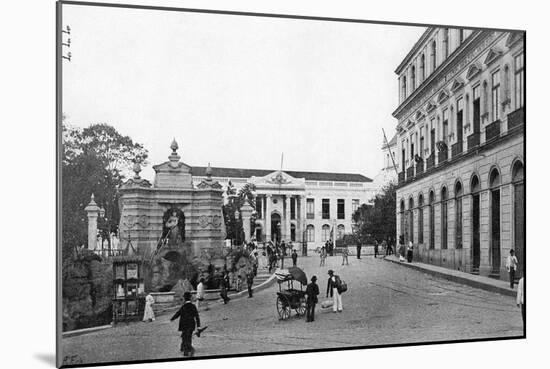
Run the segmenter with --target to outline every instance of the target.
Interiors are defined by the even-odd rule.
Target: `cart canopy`
[[[291,280],[295,280],[299,281],[302,285],[307,285],[307,277],[304,271],[297,267],[291,267],[287,269],[281,269],[276,271],[275,275],[279,283]]]

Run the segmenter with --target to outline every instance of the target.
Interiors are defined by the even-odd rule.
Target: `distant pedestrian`
[[[360,242],[358,241],[356,246],[357,254],[357,259],[361,259],[361,250],[362,246]]]
[[[252,267],[253,271],[254,277],[257,275],[257,271],[259,263],[259,259],[258,254],[257,252],[254,252],[251,256]]]
[[[230,299],[227,294],[227,290],[229,289],[229,284],[230,284],[229,280],[229,276],[227,272],[226,272],[220,282],[220,295],[222,298],[224,302],[224,304],[227,304]]]
[[[375,239],[374,248],[374,257],[377,258],[379,251],[379,246],[377,241]]]
[[[151,322],[155,321],[155,317],[154,312],[152,305],[153,305],[155,301],[152,295],[151,294],[147,294],[145,298],[145,307],[143,319],[144,322]]]
[[[404,262],[405,260],[405,246],[402,238],[400,236],[399,245],[398,253],[399,255],[399,260],[400,262]]]
[[[326,256],[327,258],[327,252],[325,246],[322,246],[320,252],[320,266],[325,266]]]
[[[340,277],[334,274],[333,270],[328,270],[329,277],[327,283],[327,289],[326,296],[328,299],[329,295],[333,298],[333,311],[334,313],[338,312],[342,312],[343,308],[341,295],[338,290],[338,286],[340,282]]]
[[[172,322],[179,317],[179,322],[178,329],[181,333],[182,342],[181,344],[180,351],[182,351],[184,356],[193,356],[195,351],[192,345],[192,334],[196,327],[200,327],[200,319],[198,311],[195,305],[191,303],[191,292],[184,292],[184,303],[181,308],[177,311],[171,319]]]
[[[196,306],[198,310],[200,308],[200,304],[204,299],[205,295],[204,278],[200,278],[199,282],[197,286],[196,295]]]
[[[345,244],[342,248],[342,265],[349,265],[348,259],[349,251],[348,247]]]
[[[316,283],[317,277],[313,276],[311,279],[311,283],[307,285],[305,292],[307,296],[306,301],[306,322],[313,322],[314,320],[315,306],[318,301],[319,289],[318,285]]]
[[[413,259],[413,245],[412,241],[409,241],[409,245],[408,245],[406,258],[408,263],[411,263]]]
[[[517,295],[516,302],[518,307],[520,307],[522,316],[523,324],[525,328],[525,299],[524,295],[525,283],[524,277],[521,277],[518,283]]]
[[[254,280],[254,275],[252,271],[248,272],[246,278],[247,283],[247,287],[249,296],[247,297],[251,298],[253,297],[253,293],[252,288]]]
[[[510,284],[510,288],[513,289],[514,285],[515,273],[517,269],[518,265],[518,260],[516,256],[514,255],[514,251],[512,248],[509,252],[510,254],[507,258],[506,262],[506,266],[508,273],[509,271]]]
[[[295,267],[297,266],[297,260],[298,256],[296,250],[293,250],[291,256],[294,268]]]

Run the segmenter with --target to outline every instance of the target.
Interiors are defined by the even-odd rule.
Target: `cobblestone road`
[[[513,298],[450,282],[379,259],[364,257],[360,260],[350,257],[350,266],[341,266],[341,258],[336,256],[327,258],[326,266],[318,267],[318,256],[298,259],[298,265],[306,271],[309,278],[316,273],[321,292],[320,301],[325,298],[327,270],[332,269],[348,283],[349,290],[343,296],[344,312],[335,315],[330,309],[317,309],[315,323],[307,323],[293,314],[289,320],[279,321],[275,306],[276,285],[255,294],[252,299],[246,298],[232,300],[228,305],[212,303],[209,310],[201,312],[201,321],[210,328],[199,338],[193,338],[197,356],[201,356],[374,345],[432,341],[517,336],[522,334],[521,316]],[[179,350],[180,340],[176,322],[169,322],[170,315],[163,315],[152,323],[136,323],[88,334],[63,339],[63,357],[76,355],[85,363],[121,360],[128,361],[181,357]]]

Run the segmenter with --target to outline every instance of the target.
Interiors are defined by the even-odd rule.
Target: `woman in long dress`
[[[155,317],[154,312],[152,306],[155,302],[153,297],[149,294],[148,294],[145,299],[145,308],[143,320],[145,322],[149,321],[150,322],[154,321]]]

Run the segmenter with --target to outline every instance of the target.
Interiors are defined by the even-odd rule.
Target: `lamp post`
[[[283,250],[282,249],[280,253],[281,257],[281,269],[284,269],[284,257],[285,251]],[[278,235],[278,241],[280,241],[281,235],[281,223],[279,222],[277,223]],[[278,242],[279,246],[280,248],[280,242]]]
[[[234,227],[234,231],[235,243],[237,243],[238,239],[238,235],[240,230],[239,229],[238,225],[239,215],[240,215],[238,209],[236,209],[234,214],[235,222]]]

